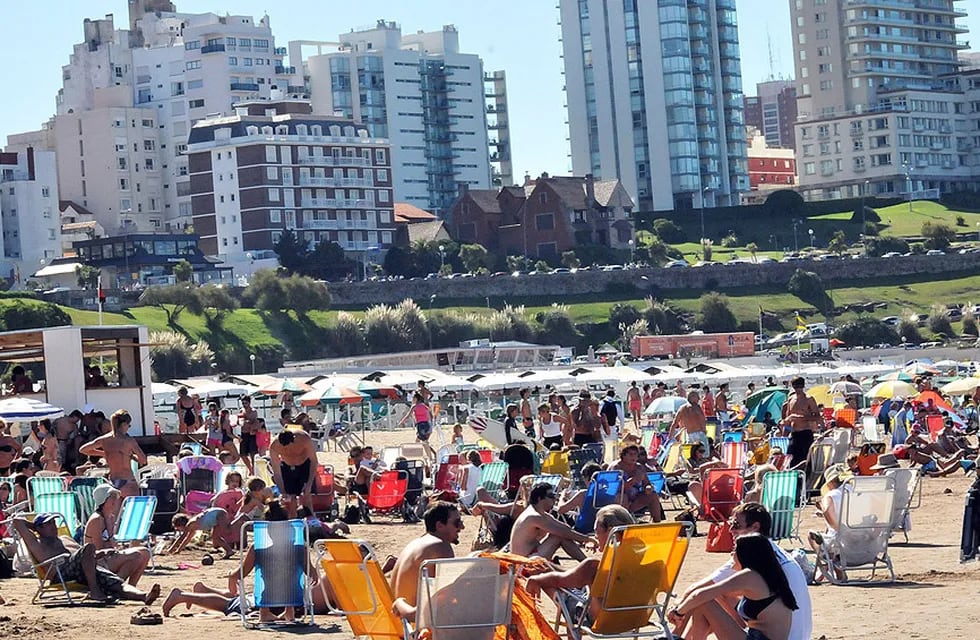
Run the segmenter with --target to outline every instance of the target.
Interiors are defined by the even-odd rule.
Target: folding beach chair
[[[217,457],[207,456],[191,456],[177,460],[178,478],[178,491],[183,503],[184,511],[193,515],[201,512],[210,507],[210,501],[219,489],[218,478],[224,466]]]
[[[778,448],[782,451],[783,454],[788,454],[790,442],[790,438],[787,436],[773,436],[769,438],[770,450]]]
[[[721,425],[716,417],[710,417],[706,419],[705,431],[708,438],[712,443],[716,443],[718,440],[718,435]]]
[[[431,460],[432,454],[430,454],[428,447],[421,443],[404,443],[400,445],[401,456],[410,460]]]
[[[742,443],[744,440],[744,432],[739,430],[740,431],[726,431],[722,433],[722,441],[723,445],[729,443]]]
[[[34,476],[27,479],[27,491],[31,509],[37,511],[34,506],[36,497],[44,494],[57,493],[65,492],[65,486],[64,479],[60,476]]]
[[[107,483],[105,479],[93,477],[75,477],[69,483],[69,491],[75,494],[79,513],[79,518],[80,522],[85,523],[95,510],[94,497],[93,493],[96,486]]]
[[[564,476],[556,474],[542,474],[525,476],[521,479],[518,496],[527,504],[530,492],[533,487],[539,484],[546,484],[552,487],[556,493],[560,491],[563,485],[567,480]]]
[[[621,504],[625,486],[623,475],[621,471],[603,471],[596,474],[594,478],[590,483],[586,491],[583,502],[574,526],[575,530],[581,533],[593,533],[596,512],[602,507],[612,504]]]
[[[805,483],[805,476],[803,472],[798,470],[785,470],[766,473],[763,479],[761,502],[769,512],[772,520],[771,533],[770,537],[774,540],[793,539],[800,540],[799,531],[803,508],[806,504],[805,495],[802,489]]]
[[[878,418],[873,415],[863,415],[860,420],[861,432],[862,439],[864,443],[876,443],[884,441],[879,430],[879,425]]]
[[[667,473],[672,473],[684,468],[686,461],[690,460],[691,450],[692,452],[694,444],[688,444],[672,443],[669,449],[665,460],[661,467]]]
[[[602,454],[593,448],[591,449],[581,448],[583,449],[573,450],[568,453],[568,458],[571,477],[574,486],[578,488],[584,487],[590,480],[581,476],[582,469],[588,462],[602,463]]]
[[[917,508],[921,505],[922,487],[920,480],[921,475],[919,469],[903,468],[885,470],[885,476],[894,479],[895,494],[890,531],[894,533],[900,530],[904,536],[906,544],[909,540],[908,533],[911,528],[910,511]]]
[[[546,474],[556,474],[566,476],[570,475],[569,455],[567,452],[557,451],[550,451],[546,456],[542,462],[541,467],[541,473]]]
[[[484,465],[481,469],[481,477],[479,487],[483,489],[496,499],[502,501],[506,498],[506,493],[508,478],[509,467],[506,462],[499,461]]]
[[[408,475],[407,471],[389,470],[373,476],[369,486],[367,505],[373,513],[381,515],[402,515],[408,484]]]
[[[62,491],[57,493],[47,493],[39,495],[35,498],[34,507],[35,513],[58,513],[64,520],[64,524],[70,533],[69,535],[73,537],[80,524],[78,517],[78,510],[76,501],[76,497],[74,493]]]
[[[226,488],[226,479],[230,473],[239,473],[242,477],[244,490],[244,484],[248,479],[250,475],[247,466],[241,463],[223,465],[217,476],[215,491],[220,492]]]
[[[743,479],[741,469],[727,468],[725,469],[711,469],[704,475],[702,495],[702,509],[703,519],[708,522],[721,523],[727,522],[731,517],[732,511],[741,501],[743,494]]]
[[[392,611],[394,597],[373,549],[367,541],[348,539],[344,540],[320,540],[315,544],[316,562],[323,578],[320,584],[331,613],[345,616],[355,638],[366,637],[375,640],[403,640],[403,624]],[[328,584],[331,592],[326,591]]]
[[[676,522],[653,524],[639,524],[613,528],[604,549],[596,576],[588,590],[588,595],[561,590],[555,595],[558,612],[554,630],[565,627],[570,640],[580,640],[583,635],[600,638],[628,638],[658,636],[672,637],[666,621],[669,600],[689,546],[691,528]]]
[[[827,443],[832,445],[832,452],[829,464],[846,464],[847,458],[849,454],[851,437],[851,431],[847,429],[839,429],[835,429],[821,440],[822,443]]]
[[[888,545],[895,494],[894,480],[884,477],[857,478],[850,479],[845,484],[838,516],[839,528],[836,535],[822,546],[820,555],[824,574],[833,584],[845,584],[851,581],[847,572],[857,570],[870,570],[869,582],[874,580],[876,571],[880,568],[886,568],[890,574],[889,582],[894,581],[895,576],[888,550]],[[888,486],[883,487],[881,479],[889,480]]]
[[[724,442],[721,447],[721,460],[724,462],[725,468],[731,469],[744,470],[746,466],[747,458],[745,444],[740,441],[732,441]]]
[[[117,530],[114,537],[117,543],[124,544],[139,543],[146,546],[150,555],[151,570],[155,568],[153,548],[150,542],[150,529],[153,522],[157,501],[156,496],[129,496],[123,501],[117,525]]]
[[[446,460],[438,465],[436,471],[433,483],[433,491],[459,492],[459,481],[461,473],[459,461],[461,455],[457,454],[449,454]]]
[[[498,627],[506,628],[510,624],[515,577],[513,564],[502,564],[498,559],[478,557],[429,560],[420,565],[417,610],[415,625],[416,634],[431,634],[432,640],[492,640]],[[412,638],[412,629],[405,623],[405,638]]]
[[[397,458],[402,457],[402,450],[400,446],[387,446],[382,449],[380,457],[381,461],[389,468],[393,467]]]
[[[883,442],[875,442],[867,441],[862,444],[858,454],[857,463],[860,476],[870,476],[875,474],[875,471],[871,469],[877,462],[880,455],[886,452],[886,444]]]
[[[420,506],[424,487],[425,463],[420,460],[404,460],[396,463],[395,470],[407,472],[407,480],[403,517],[408,522],[420,522],[422,513],[416,510]]]
[[[823,475],[827,468],[831,464],[833,455],[833,445],[828,443],[815,443],[809,450],[806,464],[807,474],[806,492],[808,496],[813,496],[818,495],[823,482]]]
[[[314,623],[314,616],[310,585],[306,573],[309,533],[306,520],[289,520],[285,521],[253,521],[245,523],[241,530],[241,548],[245,550],[249,529],[253,534],[254,563],[252,595],[255,607],[262,608],[284,607],[289,608],[303,608],[303,616],[299,620],[305,622],[306,615],[310,624]],[[245,591],[244,557],[248,554],[242,553],[239,568],[240,592],[244,597]],[[240,614],[243,625],[249,629],[247,598],[242,597]]]
[[[926,425],[932,442],[936,442],[939,436],[939,434],[945,426],[943,417],[940,415],[930,415],[926,417]]]

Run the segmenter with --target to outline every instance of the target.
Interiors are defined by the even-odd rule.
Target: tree
[[[72,318],[57,305],[36,300],[24,299],[7,300],[0,308],[0,330],[17,330],[72,325]]]
[[[658,335],[679,333],[684,329],[684,325],[678,313],[665,301],[660,301],[648,296],[645,300],[645,305],[641,312],[643,318],[646,322],[651,333]]]
[[[534,270],[540,273],[549,273],[552,271],[552,267],[544,260],[538,260],[534,266]]]
[[[177,283],[190,283],[193,278],[193,266],[185,259],[181,259],[173,265],[172,272]]]
[[[978,327],[976,318],[973,312],[973,303],[969,303],[964,307],[962,323],[962,331],[963,335],[978,336]]]
[[[652,224],[654,233],[666,243],[683,243],[686,239],[683,230],[676,224],[670,220],[665,218],[659,218],[654,220]]]
[[[836,337],[849,346],[867,346],[872,347],[879,344],[897,344],[899,340],[897,333],[893,327],[871,316],[863,316],[843,325],[838,329]]]
[[[801,195],[795,191],[788,189],[771,192],[763,206],[768,215],[772,217],[779,217],[788,218],[799,217],[805,214],[806,203]]]
[[[401,276],[408,278],[423,275],[418,273],[413,253],[405,248],[395,246],[388,249],[383,262],[383,269],[388,275]]]
[[[291,230],[286,230],[282,234],[278,242],[274,244],[273,249],[277,256],[280,264],[288,273],[301,272],[307,261],[309,250],[307,244],[299,240],[295,233]]]
[[[570,316],[567,306],[555,303],[549,310],[537,314],[537,319],[541,326],[538,336],[538,341],[544,344],[556,344],[563,345],[574,344],[580,339],[581,335]]]
[[[475,273],[481,268],[486,268],[489,263],[489,254],[486,248],[479,244],[463,244],[459,250],[459,257],[466,271],[470,273]]]
[[[734,331],[737,327],[737,321],[730,307],[729,299],[723,294],[711,292],[702,295],[699,301],[700,305],[696,320],[697,328],[706,332],[717,332]]]
[[[188,310],[193,313],[200,315],[203,311],[203,303],[198,288],[187,284],[153,287],[146,288],[139,300],[144,304],[158,307],[164,311],[167,316],[167,325],[176,328],[179,317],[184,310]]]
[[[235,310],[239,305],[238,300],[232,295],[227,287],[213,285],[209,284],[203,286],[198,289],[198,293],[206,322],[211,326],[215,326],[219,325],[228,312]]]
[[[810,304],[822,313],[826,314],[832,308],[832,302],[820,277],[815,273],[796,269],[787,284],[787,292],[797,297],[806,304]]]
[[[710,262],[712,259],[712,255],[713,241],[706,238],[701,239],[702,255],[702,261],[706,262]]]
[[[571,269],[577,269],[580,265],[580,261],[573,250],[563,251],[561,258],[561,264],[565,267]]]
[[[916,314],[907,309],[904,310],[898,325],[897,330],[899,336],[905,343],[916,344],[923,342],[923,338],[918,328],[918,318]]]
[[[751,242],[746,245],[746,251],[750,254],[753,263],[757,261],[756,256],[759,249],[757,244],[755,242]]]
[[[845,253],[848,247],[845,234],[842,230],[836,230],[828,243],[828,250],[836,255],[841,256]]]
[[[874,257],[880,257],[886,253],[892,252],[905,253],[909,251],[909,245],[904,239],[889,235],[882,235],[876,237],[866,238],[868,250],[868,255]]]
[[[507,269],[509,272],[522,271],[529,271],[531,263],[529,259],[525,256],[507,255],[506,260]]]
[[[623,324],[628,325],[634,324],[637,320],[641,320],[643,317],[639,310],[631,304],[626,302],[612,304],[609,313],[609,323],[611,326],[618,327]]]
[[[263,269],[255,272],[250,279],[249,283],[242,295],[243,303],[254,308],[270,311],[278,311],[284,294],[281,279],[274,270]]]
[[[358,266],[357,262],[348,259],[342,247],[334,241],[321,240],[312,251],[307,252],[306,259],[295,272],[299,274],[322,280],[342,280],[352,273],[356,273]]]
[[[298,317],[305,317],[311,310],[328,310],[331,300],[330,293],[325,283],[307,277],[294,274],[287,278],[283,279],[281,284],[284,296],[282,300],[283,308],[294,311]]]
[[[97,288],[99,278],[101,274],[100,270],[92,266],[79,264],[76,268],[75,272],[77,279],[78,286],[85,290]]]
[[[942,250],[948,248],[952,241],[956,240],[956,233],[954,229],[945,223],[924,222],[921,228],[921,234],[925,240],[926,249],[935,249]]]

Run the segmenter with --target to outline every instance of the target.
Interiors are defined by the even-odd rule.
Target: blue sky
[[[227,0],[176,0],[178,11],[245,14],[259,17],[268,11],[279,46],[292,39],[334,40],[339,33],[374,24],[379,18],[399,22],[404,32],[431,31],[451,23],[457,26],[463,51],[482,55],[487,70],[506,69],[508,79],[515,177],[547,171],[553,174],[570,173],[561,68],[557,0],[498,0],[494,4],[473,0]],[[55,95],[61,84],[61,66],[67,63],[73,45],[82,39],[82,20],[115,13],[117,27],[127,25],[126,0],[34,0],[27,2],[3,2],[4,18],[0,23],[0,54],[7,62],[4,69],[5,98],[0,104],[0,142],[9,134],[38,128],[54,111]],[[754,94],[754,84],[770,77],[769,50],[767,43],[771,41],[775,75],[791,79],[793,72],[788,0],[737,0],[744,87],[749,95]],[[961,39],[980,39],[980,9],[966,21],[976,35],[964,35]],[[964,9],[973,2],[957,2]]]

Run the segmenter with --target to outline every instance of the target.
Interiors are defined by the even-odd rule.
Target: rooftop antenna
[[[773,51],[771,34],[767,23],[766,27],[767,35],[768,60],[769,64],[769,75],[768,80],[776,80],[775,71],[775,64]]]

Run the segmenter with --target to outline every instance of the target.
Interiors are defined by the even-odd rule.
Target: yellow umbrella
[[[956,396],[973,393],[980,385],[980,378],[974,377],[968,377],[955,380],[943,386],[941,390],[945,395]]]
[[[911,397],[917,395],[918,391],[915,385],[899,380],[890,380],[881,382],[870,389],[865,395],[870,398],[880,398]]]
[[[820,384],[822,385],[817,385],[807,390],[807,394],[813,398],[817,404],[826,406],[828,407],[833,405],[834,399],[834,394],[830,392],[830,384]]]

